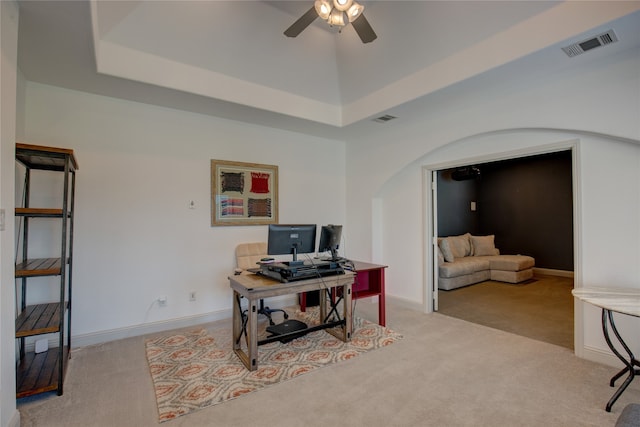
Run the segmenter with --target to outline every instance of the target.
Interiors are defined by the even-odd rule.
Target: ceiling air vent
[[[383,115],[372,120],[379,123],[385,123],[389,121],[397,118],[396,116],[388,115]]]
[[[581,54],[595,48],[605,45],[613,43],[618,41],[617,37],[613,30],[610,30],[606,32],[597,36],[562,48],[562,49],[569,57],[573,57]]]

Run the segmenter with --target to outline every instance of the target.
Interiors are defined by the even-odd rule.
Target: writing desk
[[[640,375],[640,362],[635,357],[619,333],[614,323],[613,312],[615,312],[637,317],[640,317],[640,289],[620,288],[581,288],[572,290],[573,295],[580,300],[602,308],[602,325],[604,337],[609,347],[616,356],[624,363],[625,367],[610,379],[610,387],[615,387],[615,381],[628,372],[629,374],[626,379],[609,401],[606,406],[606,411],[610,412],[612,407],[615,402],[633,380],[636,375]],[[620,344],[628,355],[624,356],[616,349],[611,340],[609,333],[609,326]]]
[[[330,315],[334,314],[338,317],[338,321],[328,321],[327,310],[327,299],[321,294],[319,310],[319,325],[293,332],[297,335],[316,330],[323,329],[345,342],[351,340],[352,328],[352,311],[351,297],[354,275],[351,271],[344,274],[307,279],[283,283],[267,277],[256,274],[242,274],[228,277],[234,296],[233,311],[233,349],[248,370],[253,371],[258,367],[258,345],[279,340],[287,335],[281,335],[258,340],[257,322],[259,301],[266,298],[317,290],[329,292],[333,288],[342,288],[342,298],[343,312],[341,320],[337,309],[338,301],[331,299]],[[242,308],[241,298],[246,298],[249,302],[245,313]],[[246,342],[246,352],[242,347],[241,342],[244,334]]]

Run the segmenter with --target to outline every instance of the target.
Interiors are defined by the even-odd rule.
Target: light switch
[[[476,211],[476,203],[475,201],[471,201],[470,203],[470,207],[471,211]]]

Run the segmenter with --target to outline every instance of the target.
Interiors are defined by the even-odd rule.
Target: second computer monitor
[[[318,251],[323,252],[327,251],[331,252],[331,260],[337,261],[341,258],[338,255],[338,251],[341,239],[342,225],[333,225],[329,224],[331,225],[322,226],[320,238]]]

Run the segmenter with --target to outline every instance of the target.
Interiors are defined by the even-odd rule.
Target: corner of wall
[[[0,206],[8,213],[13,213],[15,204],[14,193],[15,136],[16,120],[17,53],[19,8],[16,1],[0,1],[0,29],[1,33],[0,86],[2,108],[0,108],[0,174]],[[0,426],[20,426],[20,415],[16,408],[15,392],[16,388],[15,369],[15,328],[14,287],[6,285],[14,282],[14,221],[6,220],[5,229],[0,232],[0,259],[1,283],[5,285],[0,287],[0,340],[2,344],[0,354]]]
[[[20,413],[16,408],[13,412],[12,416],[9,420],[7,427],[20,427],[21,423]]]

